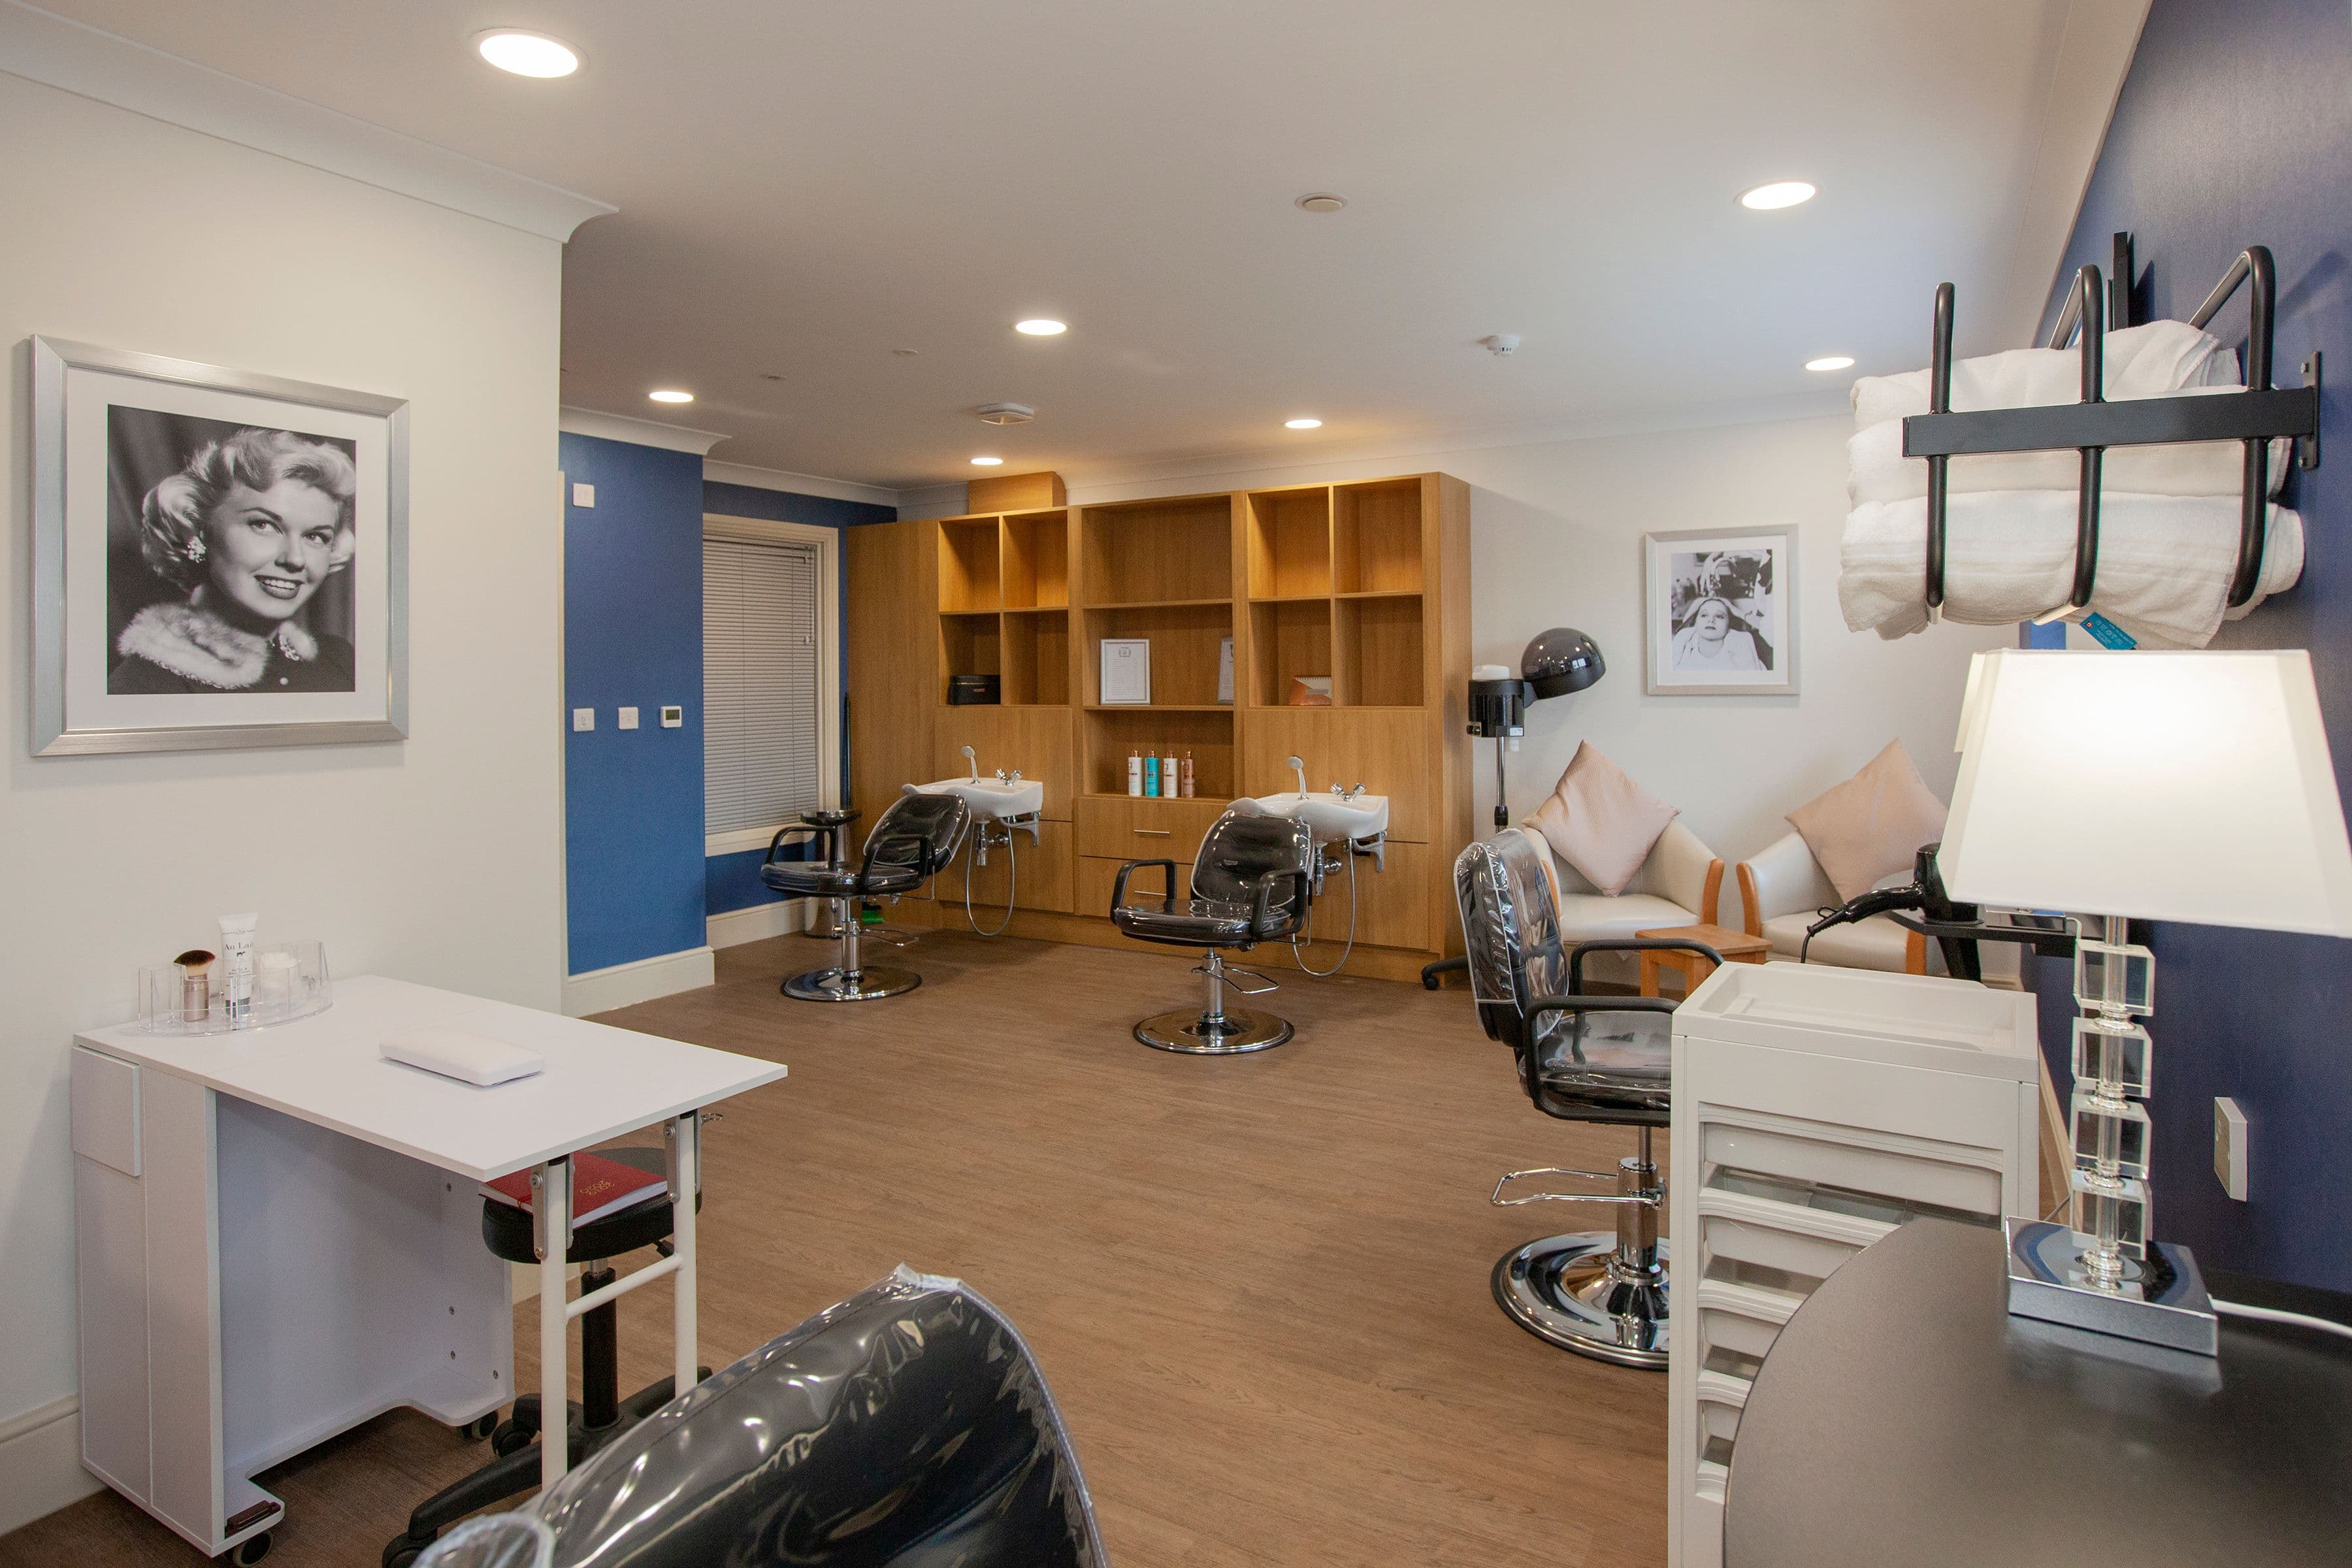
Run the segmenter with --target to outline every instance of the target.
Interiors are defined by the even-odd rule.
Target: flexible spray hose
[[[1329,970],[1315,971],[1303,957],[1303,944],[1312,941],[1313,908],[1310,902],[1302,931],[1292,934],[1290,944],[1295,962],[1299,969],[1313,977],[1329,977],[1340,973],[1351,953],[1357,928],[1358,906],[1355,866],[1356,855],[1350,847],[1344,854],[1349,880],[1350,910],[1348,937],[1341,954]]]
[[[1008,832],[1003,847],[1008,868],[1008,900],[1004,917],[993,930],[984,930],[979,926],[972,906],[971,876],[977,856],[980,830],[976,828],[968,845],[964,878],[964,903],[968,922],[976,933],[987,937],[1000,936],[1008,927],[1014,911],[1014,901],[1017,896],[1017,862],[1013,844],[1014,835]]]

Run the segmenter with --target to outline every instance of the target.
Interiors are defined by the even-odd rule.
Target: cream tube
[[[257,914],[249,912],[219,917],[223,973],[224,1012],[232,1027],[242,1026],[251,1022],[255,980],[254,944]]]

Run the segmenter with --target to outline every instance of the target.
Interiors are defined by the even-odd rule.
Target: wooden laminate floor
[[[1294,1043],[1259,1057],[1210,1060],[1151,1052],[1128,1037],[1134,1018],[1195,997],[1201,982],[1175,957],[940,933],[901,955],[927,982],[908,997],[849,1007],[790,1003],[775,993],[782,972],[816,966],[823,946],[789,937],[721,952],[717,985],[608,1015],[608,1022],[789,1062],[790,1079],[730,1102],[707,1133],[701,1282],[703,1360],[721,1364],[904,1262],[965,1279],[1006,1310],[1032,1342],[1071,1426],[1112,1560],[1122,1568],[1292,1563],[1638,1568],[1664,1559],[1665,1379],[1554,1352],[1510,1324],[1490,1301],[1487,1273],[1499,1254],[1542,1229],[1603,1226],[1600,1209],[1492,1209],[1486,1196],[1503,1170],[1556,1163],[1606,1166],[1626,1150],[1626,1133],[1542,1118],[1517,1090],[1506,1051],[1476,1028],[1465,991],[1353,979],[1311,981],[1268,959],[1284,988],[1265,1001],[1299,1025]],[[413,1501],[486,1455],[422,1415],[402,1411],[300,1457],[261,1479],[289,1504],[272,1563],[369,1568]],[[130,1504],[104,1492],[0,1539],[0,1564],[184,1564],[199,1555]],[[623,1299],[624,1388],[667,1371],[669,1288],[659,1284]],[[518,1384],[536,1387],[533,1307],[518,1310]]]

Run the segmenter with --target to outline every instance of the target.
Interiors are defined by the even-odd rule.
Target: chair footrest
[[[1499,1179],[1489,1200],[1492,1206],[1519,1206],[1527,1204],[1549,1201],[1587,1202],[1658,1207],[1664,1204],[1665,1194],[1662,1182],[1630,1194],[1618,1191],[1619,1173],[1593,1172],[1571,1168],[1538,1168],[1507,1173]],[[1538,1193],[1506,1199],[1502,1193],[1514,1182],[1541,1177],[1605,1184],[1611,1190],[1599,1193]]]

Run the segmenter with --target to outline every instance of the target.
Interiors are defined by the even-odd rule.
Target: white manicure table
[[[283,1508],[251,1476],[393,1407],[412,1406],[454,1426],[472,1422],[512,1400],[512,1295],[509,1268],[483,1244],[478,1183],[529,1168],[538,1179],[541,1382],[551,1421],[563,1409],[568,1322],[593,1301],[566,1302],[571,1153],[661,1122],[674,1194],[697,1191],[700,1108],[786,1076],[779,1064],[381,977],[338,981],[332,1007],[287,1025],[227,1035],[170,1037],[127,1026],[78,1034],[71,1067],[82,1454],[86,1468],[207,1553],[218,1554],[282,1521]],[[485,1089],[379,1058],[380,1040],[426,1025],[457,1028],[522,1046],[545,1057],[541,1074]],[[675,1278],[676,1387],[692,1388],[697,1370],[695,1205],[674,1203],[674,1254],[598,1291],[598,1299],[666,1274]],[[566,1443],[542,1443],[542,1484],[564,1474]]]

